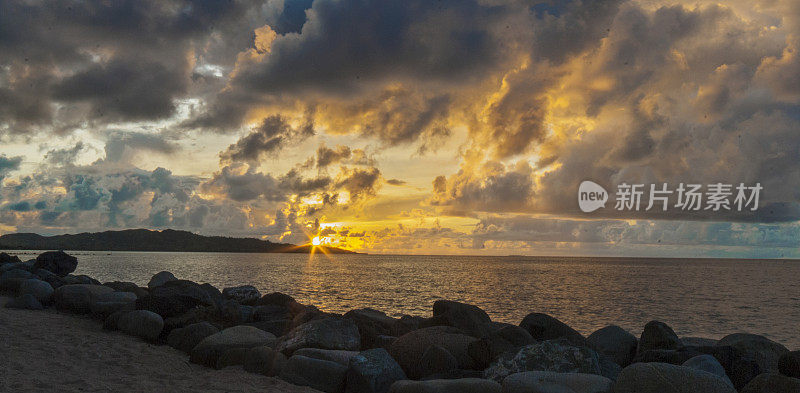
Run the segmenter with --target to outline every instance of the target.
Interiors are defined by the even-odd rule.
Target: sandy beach
[[[248,391],[271,392],[317,392],[311,388],[294,386],[278,379],[246,372],[239,367],[216,370],[190,363],[188,356],[166,345],[153,345],[123,333],[104,331],[100,323],[87,317],[59,313],[53,310],[36,311],[2,308],[10,298],[0,296],[0,352],[3,358],[0,370],[0,390],[34,392],[105,392],[109,391],[150,392],[170,391],[177,392],[225,392]]]

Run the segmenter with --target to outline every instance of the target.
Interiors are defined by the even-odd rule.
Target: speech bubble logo
[[[601,186],[591,181],[582,181],[579,187],[578,194],[578,200],[579,206],[582,211],[587,213],[592,212],[602,207],[604,207],[608,199],[608,192]]]

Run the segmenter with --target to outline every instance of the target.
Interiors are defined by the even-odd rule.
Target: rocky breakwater
[[[719,340],[679,337],[670,326],[658,320],[647,323],[638,337],[615,325],[605,327],[585,336],[553,316],[531,312],[517,325],[492,321],[488,314],[474,305],[442,300],[434,303],[430,317],[411,316],[391,317],[375,309],[356,309],[339,316],[299,302],[283,293],[262,294],[251,285],[219,289],[213,286],[181,279],[168,272],[157,272],[145,287],[122,281],[101,283],[90,277],[72,274],[78,265],[76,258],[60,252],[48,252],[29,262],[0,252],[0,290],[14,298],[6,307],[36,310],[52,308],[65,312],[88,315],[102,323],[105,329],[120,331],[158,345],[168,345],[186,353],[190,361],[213,368],[242,367],[247,371],[272,377],[325,392],[367,393],[476,392],[537,393],[552,392],[575,393],[734,393],[800,393],[800,354],[762,336],[735,332]]]

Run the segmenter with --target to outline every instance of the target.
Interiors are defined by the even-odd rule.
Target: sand
[[[216,370],[189,363],[187,355],[166,345],[153,345],[119,332],[103,331],[100,323],[87,317],[65,314],[52,310],[39,311],[17,310],[2,308],[9,298],[0,296],[0,391],[29,392],[205,392],[231,392],[248,391],[271,392],[317,392],[309,388],[292,385],[278,379],[246,372],[239,367]]]

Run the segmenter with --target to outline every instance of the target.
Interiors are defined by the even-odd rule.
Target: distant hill
[[[254,238],[238,238],[215,236],[204,236],[185,231],[180,231],[168,229],[160,231],[141,229],[46,236],[30,233],[19,233],[0,236],[0,249],[51,250],[98,251],[151,251],[174,252],[230,252],[253,253],[309,253],[313,247],[307,245],[299,246],[286,243],[275,243]],[[326,253],[355,253],[350,251],[332,247],[323,247]]]

